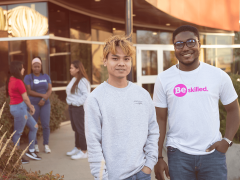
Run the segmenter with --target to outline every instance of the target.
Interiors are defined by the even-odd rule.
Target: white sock
[[[34,149],[29,149],[30,152],[34,152],[36,150]]]

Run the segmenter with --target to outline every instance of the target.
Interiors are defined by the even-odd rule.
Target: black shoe
[[[23,158],[21,160],[22,164],[28,164],[29,162],[29,161]]]
[[[27,151],[26,156],[27,156],[32,159],[37,160],[41,160],[41,156],[40,158],[35,152],[30,152],[28,149],[28,153]]]

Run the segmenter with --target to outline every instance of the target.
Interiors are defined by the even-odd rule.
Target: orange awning
[[[185,21],[202,26],[214,28],[231,31],[239,31],[239,0],[183,0],[145,0],[162,11],[172,16]]]

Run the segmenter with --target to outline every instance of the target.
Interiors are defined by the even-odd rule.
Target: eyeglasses
[[[185,42],[179,41],[178,41],[174,43],[174,47],[177,49],[182,49],[185,45],[186,43],[187,47],[191,48],[195,46],[197,41],[198,43],[199,41],[200,40],[190,39]]]

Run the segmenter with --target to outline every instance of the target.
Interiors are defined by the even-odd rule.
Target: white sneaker
[[[38,153],[39,153],[39,148],[37,144],[35,144],[34,149],[35,147],[35,152]]]
[[[87,151],[86,153],[84,153],[80,150],[77,154],[71,156],[71,159],[75,159],[73,160],[78,159],[83,159],[88,157]]]
[[[45,145],[45,153],[51,153],[51,150],[48,145]]]
[[[65,153],[69,156],[71,156],[75,154],[79,151],[77,147],[74,147],[72,151]]]

